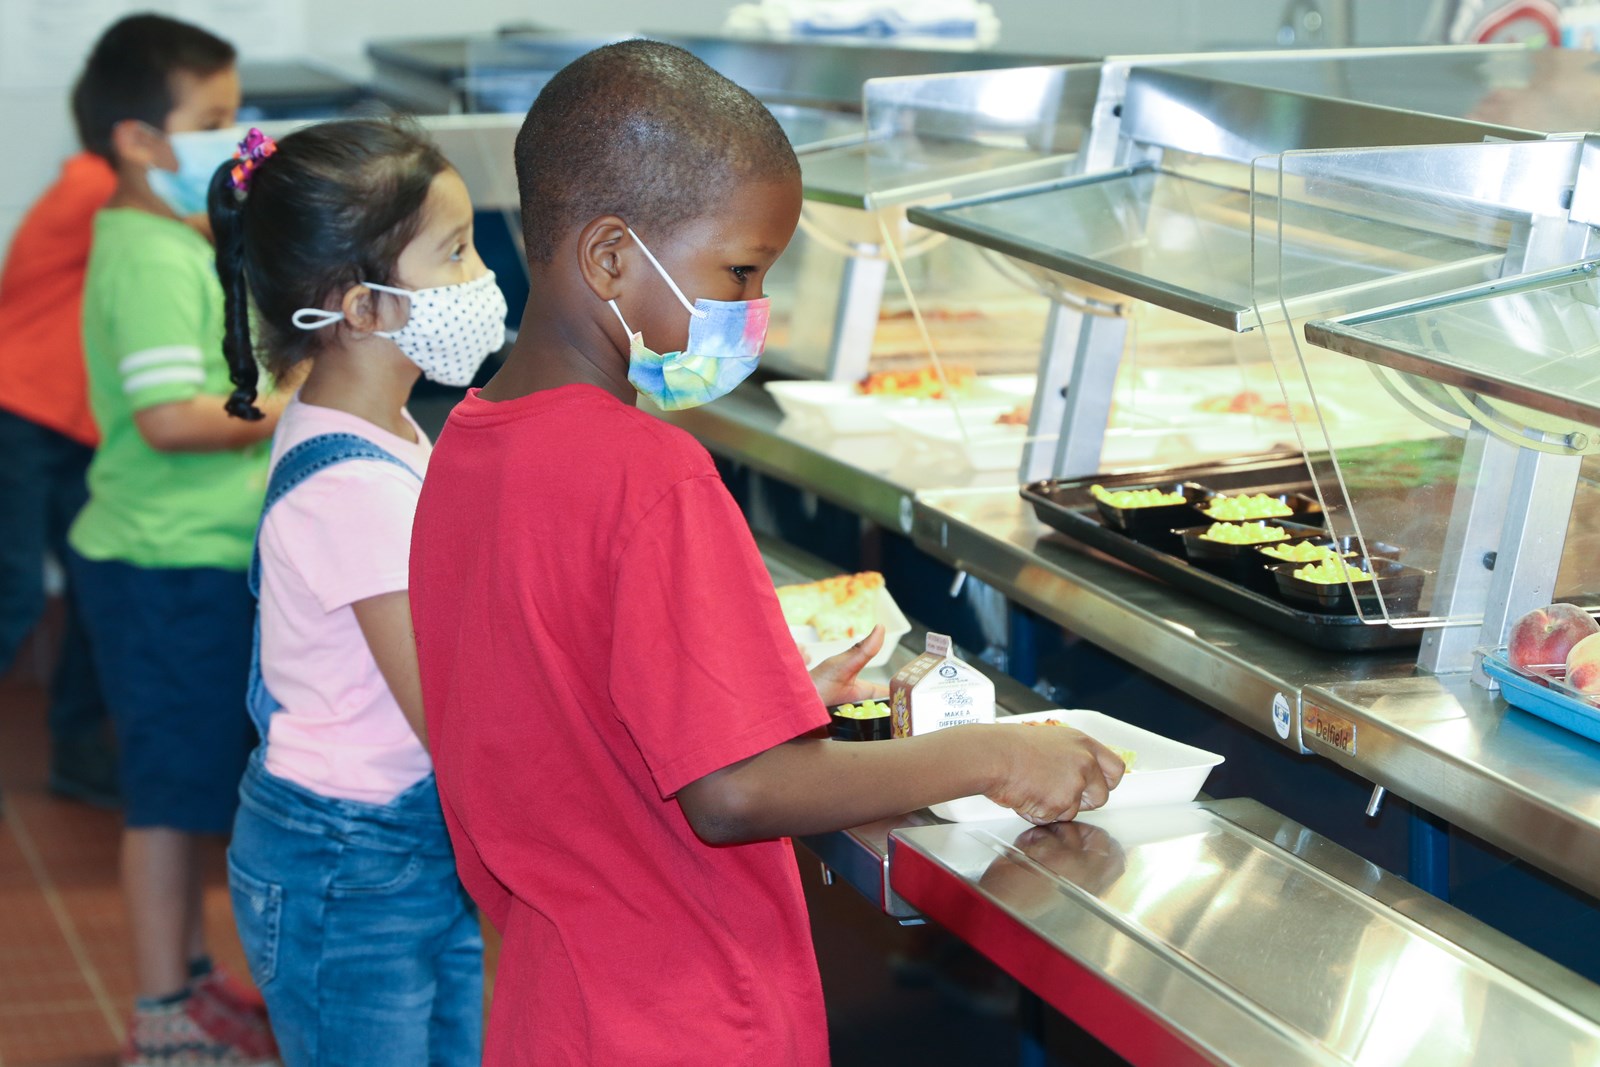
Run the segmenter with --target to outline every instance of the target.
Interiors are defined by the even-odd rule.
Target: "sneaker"
[[[121,1067],[280,1067],[278,1058],[248,1052],[215,1032],[203,1022],[199,999],[190,995],[175,1003],[149,1008],[136,1008],[128,1029],[128,1035],[119,1062]]]
[[[269,1058],[278,1056],[278,1048],[271,1030],[264,1001],[257,990],[236,978],[221,967],[216,967],[193,981],[190,988],[195,1014],[209,1031],[228,1040],[237,1047],[251,1054]]]

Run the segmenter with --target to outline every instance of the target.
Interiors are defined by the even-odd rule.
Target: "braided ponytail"
[[[235,388],[226,403],[226,410],[232,416],[251,421],[262,419],[263,413],[256,405],[260,372],[252,347],[249,292],[244,268],[245,248],[243,214],[247,200],[233,188],[229,177],[236,163],[229,159],[219,166],[212,179],[208,193],[208,212],[214,237],[216,269],[224,291],[224,332],[223,350]]]

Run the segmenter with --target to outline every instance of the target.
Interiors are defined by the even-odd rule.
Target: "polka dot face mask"
[[[363,281],[368,288],[408,298],[411,307],[406,325],[395,331],[375,331],[376,335],[393,341],[405,357],[418,366],[428,379],[439,384],[459,387],[469,385],[484,360],[504,345],[507,305],[491,271],[470,281],[453,285],[411,290]],[[342,312],[307,308],[296,311],[291,320],[300,329],[313,330],[344,320]]]
[[[727,394],[755,370],[764,347],[770,315],[770,300],[720,301],[699,298],[692,304],[641,240],[629,229],[629,233],[691,316],[685,351],[660,354],[646,347],[641,334],[631,330],[614,300],[608,301],[630,340],[629,380],[636,390],[664,410],[679,410],[699,406]]]

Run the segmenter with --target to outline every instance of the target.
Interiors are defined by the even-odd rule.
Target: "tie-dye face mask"
[[[629,382],[663,410],[680,410],[705,404],[727,394],[754,371],[764,348],[770,313],[770,300],[722,301],[699,299],[691,303],[632,229],[628,231],[692,317],[684,352],[657,353],[644,345],[641,333],[632,332],[614,301],[607,301],[630,337]]]

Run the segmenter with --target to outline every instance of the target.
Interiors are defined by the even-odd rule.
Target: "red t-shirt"
[[[35,202],[14,233],[0,277],[0,407],[87,445],[96,445],[99,436],[89,407],[81,328],[83,288],[95,214],[115,191],[116,176],[107,162],[86,152],[66,161],[57,181]]]
[[[453,411],[433,453],[413,528],[410,589],[431,750],[462,879],[504,938],[486,1042],[486,1065],[819,1065],[828,1061],[826,1025],[808,918],[789,841],[712,848],[695,836],[674,796],[687,783],[826,724],[826,713],[782,618],[771,583],[747,526],[704,450],[694,439],[591,386],[569,386],[498,404],[471,394]]]

